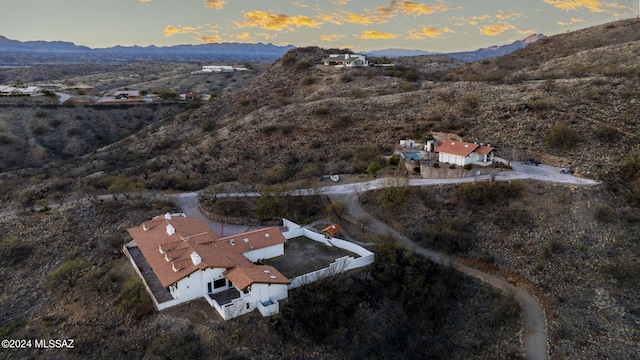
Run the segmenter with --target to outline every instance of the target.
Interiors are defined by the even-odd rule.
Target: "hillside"
[[[421,137],[434,132],[450,133],[497,147],[499,156],[520,160],[533,157],[553,166],[570,165],[577,175],[603,180],[604,184],[590,189],[532,182],[435,188],[414,192],[404,189],[402,206],[385,209],[384,198],[372,193],[364,197],[369,210],[418,243],[452,253],[462,260],[524,285],[541,299],[547,313],[551,358],[633,358],[640,341],[637,325],[640,318],[639,214],[640,196],[640,64],[640,20],[631,19],[544,39],[505,57],[464,66],[444,57],[419,57],[392,68],[342,69],[322,66],[319,61],[331,51],[313,47],[292,50],[245,85],[232,88],[197,109],[149,125],[125,108],[109,130],[110,137],[96,150],[86,146],[80,154],[48,164],[4,172],[0,178],[0,200],[6,211],[0,229],[8,235],[6,247],[27,254],[0,265],[16,270],[1,283],[9,291],[1,299],[6,309],[3,315],[2,331],[13,335],[72,336],[97,328],[106,335],[93,336],[81,355],[112,356],[128,351],[140,356],[157,354],[169,339],[194,357],[221,349],[218,356],[257,356],[250,351],[261,344],[269,350],[265,358],[304,356],[310,358],[344,358],[349,351],[326,353],[335,347],[300,330],[308,317],[301,303],[286,310],[302,321],[294,324],[280,318],[268,323],[252,317],[241,323],[206,323],[195,315],[147,314],[144,300],[133,301],[143,315],[142,320],[119,304],[128,299],[125,284],[132,273],[116,250],[125,229],[152,215],[175,208],[173,203],[133,198],[123,202],[75,202],[59,209],[37,211],[31,206],[65,198],[77,200],[102,191],[194,190],[229,182],[254,187],[295,181],[316,185],[318,176],[334,173],[364,174],[368,166],[390,154],[400,139]],[[370,286],[386,287],[375,270],[344,282],[358,284],[357,291],[333,288],[342,310],[358,308],[355,319],[371,318],[369,337],[353,337],[353,343],[363,348],[387,338],[389,318],[408,320],[403,306],[373,297]],[[76,288],[64,292],[47,287],[49,273],[68,259],[83,258],[93,266]],[[501,299],[447,273],[440,278],[452,280],[450,309],[474,303],[468,292],[480,294],[484,301],[476,306],[490,310]],[[484,347],[483,357],[518,356],[517,345],[489,344],[489,338],[467,338],[464,351],[472,351],[474,342],[506,350],[499,355]],[[448,313],[452,327],[439,328],[448,334],[473,333],[461,319],[462,313]],[[11,140],[19,130],[29,144],[37,141],[39,132],[18,124],[2,133]],[[57,128],[33,108],[24,113],[33,123],[42,122],[48,136]],[[289,343],[285,353],[278,350],[286,332],[300,333],[301,350]],[[21,282],[21,273],[38,280],[36,293]],[[488,321],[503,329],[500,336],[505,338],[513,323],[503,327],[497,317]],[[114,351],[104,339],[128,338]],[[470,354],[443,352],[425,355],[466,358]],[[66,131],[81,125],[73,121],[57,125]],[[415,259],[402,261],[403,266],[426,266]],[[101,314],[95,323],[82,316]],[[350,334],[349,323],[341,324],[340,330]],[[15,314],[34,313],[33,321]],[[408,327],[402,334],[425,330]],[[96,134],[83,127],[94,143]],[[211,329],[226,335],[221,338],[212,335]],[[3,151],[16,143],[5,141]],[[353,232],[369,241],[371,235]],[[26,301],[11,304],[18,295]],[[118,138],[116,126],[124,127]],[[194,313],[204,313],[194,304]]]

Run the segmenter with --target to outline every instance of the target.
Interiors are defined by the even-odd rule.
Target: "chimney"
[[[349,59],[350,54],[349,56],[349,54],[345,54],[345,59]]]
[[[198,266],[201,262],[201,258],[195,251],[191,253],[191,259],[194,265]]]
[[[166,220],[171,220],[171,218],[172,218],[170,213],[168,211],[164,216]]]
[[[167,234],[171,236],[171,235],[175,234],[175,228],[170,224],[168,224],[166,228]]]

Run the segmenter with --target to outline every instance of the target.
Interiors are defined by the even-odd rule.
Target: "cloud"
[[[495,36],[500,34],[506,31],[515,29],[515,27],[509,23],[503,22],[502,23],[490,25],[483,26],[480,30],[480,31],[483,35],[490,36]]]
[[[226,3],[226,0],[207,0],[204,4],[205,7],[212,8],[218,10],[222,10],[224,7]]]
[[[197,37],[204,43],[212,43],[221,42],[222,40],[222,38],[220,36],[216,35],[201,35]]]
[[[363,31],[360,36],[360,39],[367,40],[388,39],[394,39],[398,38],[398,35],[388,32],[381,32],[370,30],[366,30],[368,31]]]
[[[336,41],[344,37],[344,35],[332,34],[328,34],[326,35],[322,35],[320,36],[321,40],[325,41],[330,42]]]
[[[292,4],[300,8],[307,8],[310,6],[307,4],[305,4],[300,1],[292,1]]]
[[[582,23],[586,21],[583,19],[573,18],[569,18],[571,19],[567,22],[559,21],[556,23],[561,26],[567,26],[572,25],[578,23]]]
[[[498,14],[495,15],[495,18],[505,21],[506,20],[510,20],[518,18],[525,16],[526,15],[522,12],[505,12],[501,10],[500,10]]]
[[[139,2],[144,3],[148,3],[152,1],[153,0],[139,0]]]
[[[386,17],[374,14],[360,14],[344,11],[328,14],[320,14],[317,16],[321,21],[328,22],[338,25],[343,25],[341,24],[348,23],[362,25],[368,25],[384,23],[388,21]]]
[[[304,26],[312,28],[318,28],[323,22],[318,22],[306,16],[289,16],[285,14],[277,14],[260,11],[251,11],[243,14],[243,21],[239,23],[234,23],[240,28],[251,27],[255,27],[273,31],[292,30],[294,26],[296,27],[300,27]]]
[[[244,41],[248,41],[252,39],[252,35],[251,34],[247,32],[244,32],[235,36],[236,39]]]
[[[441,1],[439,1],[437,5],[428,5],[421,3],[417,3],[404,0],[400,6],[402,10],[405,15],[412,15],[416,16],[421,15],[428,15],[449,10],[450,8]]]
[[[329,0],[329,2],[335,5],[344,5],[348,4],[351,0]]]
[[[543,0],[544,2],[562,10],[568,11],[577,10],[584,8],[594,13],[606,12],[603,8],[606,4],[599,0]]]
[[[476,26],[479,22],[484,21],[486,21],[492,19],[491,15],[485,14],[484,15],[480,15],[462,18],[458,19],[461,21],[467,24]]]
[[[195,33],[199,32],[202,28],[202,27],[180,26],[176,27],[171,25],[167,25],[165,28],[164,33],[167,38],[176,34]]]
[[[410,30],[407,39],[422,40],[428,37],[431,38],[439,38],[446,33],[454,33],[454,31],[446,27],[441,29],[432,27],[423,27],[422,29],[417,31],[415,30]]]

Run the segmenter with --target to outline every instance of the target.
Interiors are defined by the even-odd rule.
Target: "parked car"
[[[565,166],[561,168],[560,173],[565,174],[570,174],[571,172],[571,171],[570,167],[566,166]]]
[[[540,161],[533,158],[528,158],[530,159],[525,160],[525,164],[530,165],[538,166],[540,163]]]

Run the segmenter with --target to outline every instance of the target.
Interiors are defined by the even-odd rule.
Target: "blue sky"
[[[366,51],[388,48],[399,48],[446,52],[468,50],[513,42],[534,33],[555,34],[637,16],[639,0],[606,1],[602,0],[446,0],[417,1],[389,0],[261,0],[257,1],[239,0],[0,0],[0,35],[17,40],[61,40],[95,48],[119,45],[160,46],[217,42],[257,42],[299,46],[348,47],[356,51]]]

